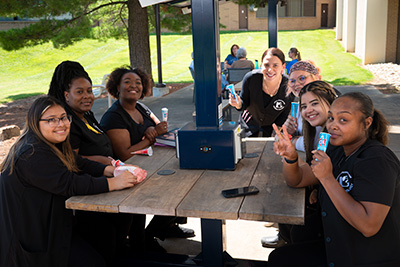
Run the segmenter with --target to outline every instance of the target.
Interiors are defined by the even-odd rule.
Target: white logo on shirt
[[[352,189],[354,185],[353,184],[353,178],[348,171],[343,171],[338,175],[337,180],[342,187],[343,188],[344,188],[346,192],[350,192]]]
[[[285,105],[285,102],[283,100],[279,99],[277,100],[275,100],[273,105],[274,109],[278,111],[284,109]]]

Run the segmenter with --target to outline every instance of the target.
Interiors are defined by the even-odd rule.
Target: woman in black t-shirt
[[[279,126],[283,125],[290,111],[291,103],[294,98],[293,94],[286,95],[287,79],[283,74],[285,67],[285,57],[282,51],[277,48],[270,48],[263,53],[261,69],[254,70],[244,75],[242,88],[240,96],[234,97],[231,93],[229,103],[237,109],[242,111],[240,119],[241,125],[246,131],[248,136],[257,137],[262,129],[262,136],[272,136],[272,124],[274,123]]]
[[[109,93],[118,100],[107,111],[103,116],[101,120],[101,124],[110,138],[112,143],[114,154],[122,160],[126,160],[133,156],[130,153],[146,148],[155,142],[155,137],[161,134],[166,133],[168,129],[168,125],[166,121],[160,122],[158,118],[144,105],[139,102],[151,89],[151,81],[149,75],[139,68],[133,68],[126,66],[114,70],[110,75],[106,86]],[[181,227],[177,223],[186,223],[186,218],[179,218],[171,216],[159,216],[155,215],[146,229],[146,246],[152,246],[156,249],[159,245],[154,237],[158,237],[162,240],[167,237],[178,237],[185,238],[194,236],[194,230]]]
[[[148,147],[154,143],[157,136],[168,132],[168,125],[166,121],[161,122],[145,105],[137,102],[150,92],[151,88],[151,81],[149,75],[139,68],[131,68],[128,66],[115,69],[110,75],[106,86],[108,91],[113,97],[118,99],[106,112],[101,119],[101,123],[111,140],[114,153],[117,157],[124,161],[133,156],[132,152],[138,151]]]
[[[354,92],[343,95],[334,101],[330,108],[326,127],[331,136],[327,153],[319,150],[313,151],[313,158],[311,166],[298,164],[298,158],[295,148],[289,140],[285,125],[283,128],[284,134],[278,133],[279,141],[274,144],[274,149],[276,153],[284,157],[283,174],[288,185],[294,187],[302,187],[320,183],[319,199],[321,206],[321,214],[323,225],[326,256],[317,248],[304,246],[295,251],[297,256],[293,257],[296,266],[372,266],[377,267],[400,266],[400,198],[400,162],[394,153],[386,146],[388,139],[388,122],[380,112],[375,110],[371,99],[363,93]],[[288,259],[275,257],[277,253],[271,252],[269,260],[270,266],[282,266],[282,260]],[[314,259],[319,259],[319,262],[309,263]]]

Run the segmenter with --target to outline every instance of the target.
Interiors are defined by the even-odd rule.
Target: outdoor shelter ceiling
[[[139,0],[140,3],[142,7],[145,7],[157,4],[167,4],[172,5],[176,7],[183,8],[187,8],[191,6],[191,1],[189,0]]]

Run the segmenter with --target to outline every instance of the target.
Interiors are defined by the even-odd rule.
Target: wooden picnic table
[[[176,156],[175,149],[156,146],[152,157],[136,155],[126,162],[137,165],[147,170],[148,174],[146,180],[130,189],[88,196],[76,196],[69,198],[66,202],[66,208],[92,211],[149,214],[174,216],[195,217],[202,219],[202,258],[204,266],[224,266],[223,252],[225,248],[225,229],[224,225],[226,219],[235,220],[239,219],[294,224],[304,224],[304,217],[305,193],[303,189],[294,189],[287,186],[282,176],[282,165],[280,157],[274,154],[272,148],[272,143],[260,142],[246,142],[247,155],[252,155],[257,157],[246,157],[239,161],[234,171],[194,169],[179,169],[179,160]],[[225,189],[248,186],[250,185],[257,186],[261,192],[256,195],[252,195],[227,199],[222,196],[221,191]],[[159,170],[172,170],[176,172],[171,175],[158,175]]]

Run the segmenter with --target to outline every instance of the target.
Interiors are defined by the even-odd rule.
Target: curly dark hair
[[[92,85],[92,81],[87,73],[79,62],[71,61],[64,61],[55,68],[48,93],[48,95],[53,97],[65,104],[65,98],[64,93],[65,91],[69,92],[72,81],[79,78],[83,78],[88,80]]]
[[[119,97],[118,87],[120,84],[122,77],[127,73],[134,73],[138,75],[141,79],[141,80],[143,87],[142,95],[141,95],[140,99],[142,99],[151,91],[152,83],[150,76],[143,70],[140,68],[133,68],[127,65],[126,65],[119,68],[114,69],[112,73],[109,76],[108,83],[107,81],[106,87],[109,93],[114,97],[118,99]]]

